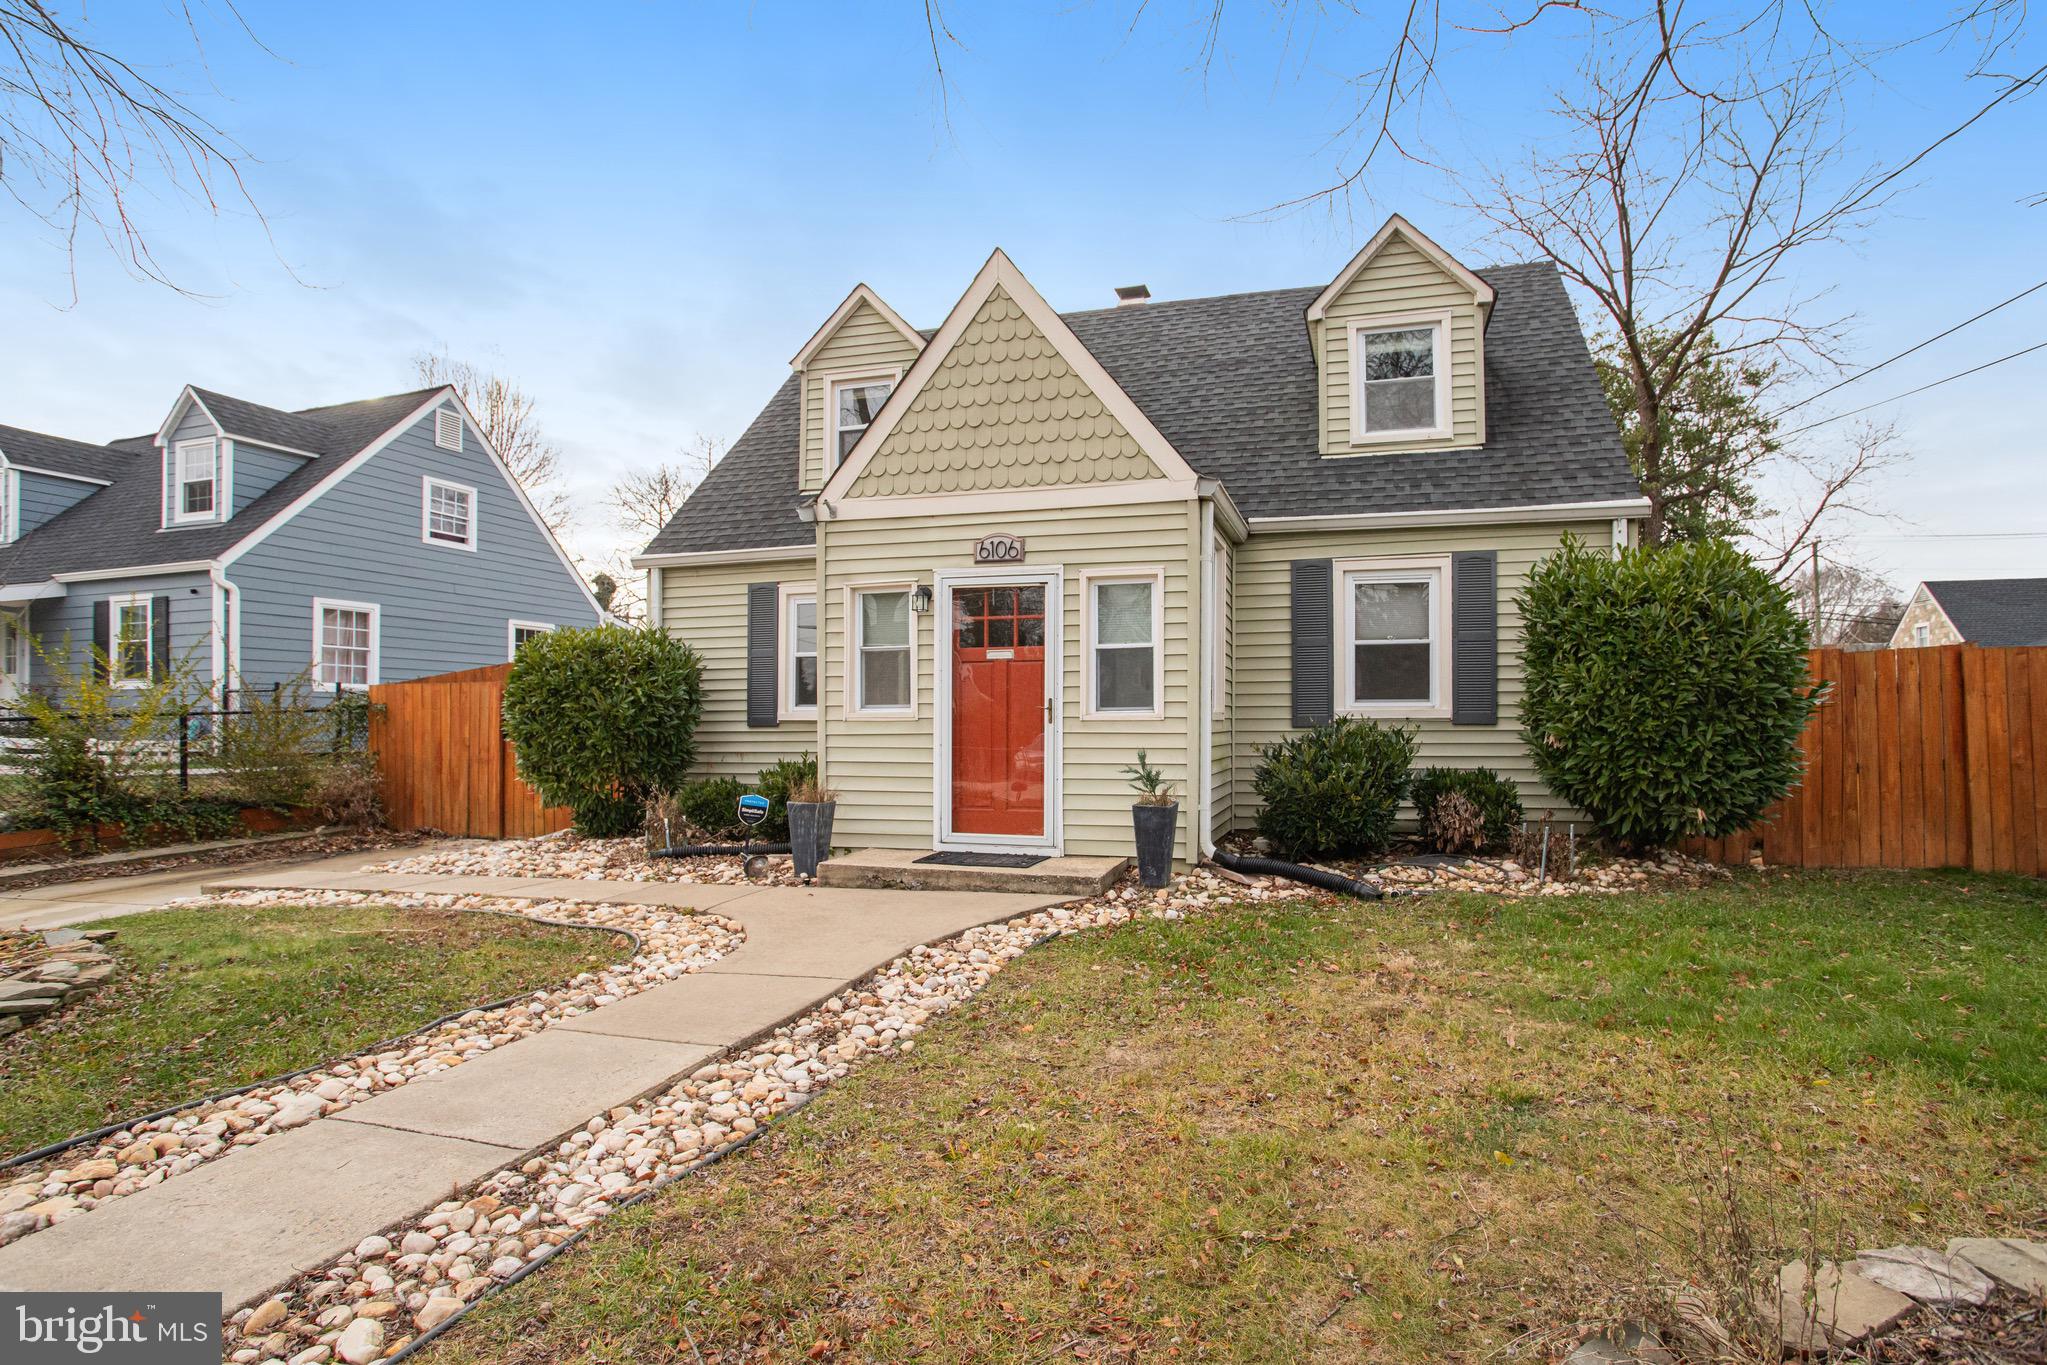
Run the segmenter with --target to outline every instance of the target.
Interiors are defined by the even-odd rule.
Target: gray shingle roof
[[[256,441],[273,440],[318,453],[226,522],[162,530],[162,475],[152,434],[93,447],[52,437],[38,438],[85,451],[100,451],[116,470],[115,481],[0,551],[0,583],[39,583],[53,574],[127,568],[211,558],[225,551],[327,475],[342,461],[367,447],[437,390],[429,389],[290,413],[228,398],[234,418],[214,404],[222,395],[202,394],[207,406],[232,433]],[[14,458],[8,428],[0,428],[0,450]]]
[[[1488,444],[1478,450],[1379,453],[1343,459],[1319,455],[1316,368],[1304,316],[1319,286],[1063,314],[1079,339],[1198,472],[1220,479],[1246,517],[1498,508],[1633,498],[1641,496],[1599,385],[1575,311],[1555,270],[1546,264],[1522,264],[1478,271],[1497,291],[1485,344]],[[651,553],[697,552],[813,543],[813,528],[797,518],[797,390],[793,376],[647,550]]]
[[[1985,646],[2047,646],[2047,578],[2008,578],[2002,579],[1928,581],[1923,584],[1967,643]]]
[[[0,426],[0,452],[12,465],[33,467],[57,473],[110,482],[127,474],[134,457],[128,452],[8,426]]]

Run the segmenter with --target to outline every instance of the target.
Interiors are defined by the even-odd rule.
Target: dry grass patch
[[[1678,1274],[1700,1226],[1717,1218],[1715,1172],[1729,1167],[1758,1225],[1799,1254],[1816,1205],[1824,1237],[1863,1244],[2012,1230],[2047,1206],[2041,1170],[2043,968],[2033,964],[2047,898],[2037,885],[1984,879],[1768,877],[1700,893],[1505,904],[1473,897],[1371,906],[1326,901],[1240,908],[1073,938],[1030,954],[901,1057],[865,1067],[744,1155],[607,1224],[559,1264],[491,1303],[432,1352],[435,1363],[576,1361],[1216,1359],[1461,1360],[1541,1353],[1550,1328]],[[1955,1028],[1948,980],[1915,964],[1930,923],[1950,953],[1974,961],[1974,1011]],[[1861,999],[1811,1025],[1754,982],[1816,971],[1831,981],[1798,987]],[[1845,983],[1902,974],[1912,986],[1871,1000]],[[1742,959],[1753,989],[1694,968]],[[1852,945],[1833,928],[1844,894],[1857,908]]]

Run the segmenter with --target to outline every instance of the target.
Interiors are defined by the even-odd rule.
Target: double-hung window
[[[529,641],[539,636],[552,632],[557,628],[552,624],[518,620],[508,620],[508,660],[516,661],[520,649]]]
[[[1162,714],[1161,624],[1162,580],[1157,573],[1091,576],[1085,580],[1089,654],[1088,710],[1089,714],[1156,717]]]
[[[151,597],[145,593],[109,599],[110,622],[109,659],[111,681],[118,686],[140,687],[150,682],[156,661],[153,656],[154,638]]]
[[[1341,641],[1339,709],[1351,713],[1448,714],[1446,597],[1447,565],[1437,560],[1412,561],[1362,561],[1340,566],[1342,589],[1337,606]]]
[[[830,388],[828,420],[831,426],[832,467],[842,463],[872,422],[894,387],[894,381],[888,377],[832,381]]]
[[[852,681],[854,710],[867,713],[908,714],[913,710],[914,666],[914,631],[908,586],[856,591],[854,595],[854,619],[856,664]]]
[[[316,683],[322,687],[366,688],[378,682],[379,646],[379,607],[374,604],[315,599],[314,606],[314,648]]]
[[[423,477],[423,540],[430,544],[447,545],[474,551],[477,547],[476,504],[477,495],[475,488],[442,480],[429,475]]]
[[[799,590],[785,592],[782,599],[783,649],[781,713],[784,719],[813,719],[817,714],[819,678],[817,600],[814,590],[807,583]]]
[[[1448,426],[1445,386],[1449,368],[1446,347],[1447,322],[1432,320],[1361,326],[1354,330],[1356,441],[1368,442],[1395,437],[1429,437],[1446,434]]]
[[[216,519],[219,496],[218,441],[209,438],[178,442],[173,451],[174,486],[172,492],[171,518],[172,522],[211,521]]]

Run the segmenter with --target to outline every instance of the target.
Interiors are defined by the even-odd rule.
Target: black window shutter
[[[94,678],[102,683],[108,680],[112,645],[111,618],[111,602],[107,599],[100,599],[93,604],[92,627],[92,642],[94,650],[92,665]]]
[[[1469,551],[1452,555],[1452,723],[1460,725],[1494,725],[1498,719],[1498,662],[1497,658],[1498,612],[1497,551]]]
[[[777,688],[778,584],[774,582],[748,584],[746,700],[747,726],[754,728],[774,727],[778,722]]]
[[[1292,652],[1291,657],[1291,718],[1293,726],[1304,728],[1326,723],[1334,717],[1333,625],[1334,621],[1332,566],[1331,560],[1293,560],[1291,567]]]
[[[171,598],[167,596],[155,596],[152,601],[151,615],[152,637],[152,676],[158,680],[167,677],[170,670],[171,640]]]

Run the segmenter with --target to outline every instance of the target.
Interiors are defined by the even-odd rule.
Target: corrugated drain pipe
[[[1375,885],[1325,870],[1265,857],[1246,857],[1219,849],[1211,856],[1217,865],[1244,875],[1277,876],[1360,899],[1375,900],[1383,898],[1383,891]]]

